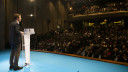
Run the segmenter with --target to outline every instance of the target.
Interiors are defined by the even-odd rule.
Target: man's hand
[[[20,32],[23,37],[24,33],[24,32],[20,31]]]

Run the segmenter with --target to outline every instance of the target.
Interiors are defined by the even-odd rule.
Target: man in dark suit
[[[19,70],[23,68],[24,67],[19,67],[18,64],[20,54],[21,46],[21,37],[23,33],[24,32],[19,31],[20,25],[19,27],[19,23],[21,20],[21,15],[16,13],[15,15],[14,13],[14,21],[10,23],[9,30],[9,40],[11,47],[10,61],[10,71],[11,69],[18,70]]]

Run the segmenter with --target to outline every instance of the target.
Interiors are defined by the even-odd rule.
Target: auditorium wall
[[[67,13],[69,9],[69,2],[66,2],[62,0],[53,0],[55,1],[49,0],[5,0],[6,2],[5,1],[6,7],[6,25],[5,29],[6,33],[5,32],[6,36],[6,44],[8,44],[8,39],[9,29],[8,31],[9,24],[13,19],[13,14],[16,13],[20,13],[22,16],[21,29],[22,27],[21,31],[22,30],[25,28],[34,28],[37,35],[40,34],[42,34],[52,30],[55,30],[58,25],[63,26],[61,27],[66,28],[70,25],[68,25],[68,20],[67,20],[68,18]]]
[[[4,49],[5,47],[5,27],[4,29],[5,25],[5,15],[4,17],[5,13],[4,0],[0,0],[0,49]]]
[[[68,2],[65,2],[65,4],[63,0],[63,2],[60,0],[54,0],[56,1],[48,0],[6,0],[6,5],[7,5],[6,9],[7,21],[7,26],[10,22],[11,20],[12,22],[12,17],[13,13],[17,12],[22,14],[22,27],[31,27],[35,28],[36,34],[40,34],[45,33],[49,31],[54,30],[56,29],[57,25],[60,25],[65,28],[66,27],[68,26],[65,26],[67,22],[67,12],[68,6],[66,6]],[[29,15],[33,14],[33,16],[32,17]]]

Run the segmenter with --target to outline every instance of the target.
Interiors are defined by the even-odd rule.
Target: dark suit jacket
[[[9,28],[9,40],[10,44],[20,44],[21,42],[21,34],[19,29],[20,27],[17,21],[14,21],[10,23]]]

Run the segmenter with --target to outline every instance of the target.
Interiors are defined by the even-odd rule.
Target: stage
[[[1,50],[0,53],[0,72],[128,72],[128,66],[121,65],[115,64],[104,62],[98,61],[87,59],[80,58],[76,57],[69,56],[56,54],[48,53],[40,52],[32,51],[30,52],[31,56],[30,60],[31,64],[29,67],[25,67],[21,70],[17,71],[9,70],[9,62],[10,54],[10,50]],[[24,59],[22,57],[22,51],[20,57],[19,61],[19,65],[22,66],[24,61]]]

